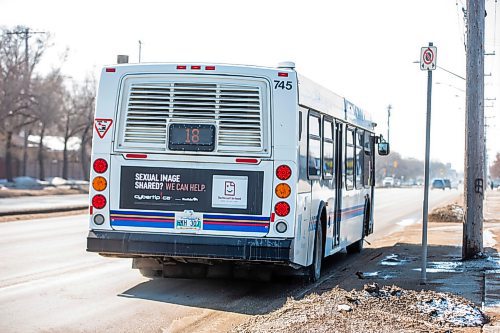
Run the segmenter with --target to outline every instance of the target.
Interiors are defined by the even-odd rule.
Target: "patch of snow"
[[[493,247],[495,246],[497,242],[496,241],[495,236],[491,230],[489,229],[485,229],[483,232],[483,246],[486,247]]]
[[[20,176],[22,177],[17,177],[13,179],[14,182],[16,187],[21,188],[26,188],[39,187],[41,184],[42,183],[38,180],[34,178],[25,176]]]
[[[485,323],[486,320],[482,312],[477,308],[471,305],[458,302],[443,295],[444,296],[438,299],[434,299],[419,303],[417,307],[420,311],[429,315],[435,320],[447,322],[457,326],[466,327],[479,326]]]
[[[405,219],[399,222],[396,223],[400,226],[406,227],[416,223],[418,221],[415,219]]]
[[[343,304],[339,304],[337,307],[337,311],[341,312],[343,311],[348,312],[352,310],[352,309],[349,305]]]
[[[397,266],[402,265],[410,261],[406,259],[402,259],[396,254],[392,254],[385,257],[385,258],[380,261],[380,264],[384,266]]]
[[[55,186],[65,185],[67,182],[67,180],[63,178],[59,177],[49,177],[51,178],[47,178],[48,183]]]
[[[426,271],[430,273],[454,273],[463,272],[463,263],[461,262],[456,262],[450,261],[448,262],[429,262]],[[412,270],[417,271],[421,271],[421,268],[415,268]]]

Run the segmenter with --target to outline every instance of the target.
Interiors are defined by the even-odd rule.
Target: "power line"
[[[460,16],[460,11],[459,7],[458,0],[456,2],[456,6],[457,20],[459,28],[462,30],[461,39],[462,42],[464,46],[464,48],[466,48],[465,37],[466,32],[465,27],[465,13],[463,3],[461,0],[460,1],[462,5],[462,12],[464,12],[464,17],[462,20]]]

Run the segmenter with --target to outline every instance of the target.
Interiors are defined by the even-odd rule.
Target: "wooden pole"
[[[483,249],[483,203],[485,186],[484,171],[484,46],[485,11],[485,0],[467,0],[467,42],[466,65],[466,104],[465,127],[466,138],[465,147],[465,179],[464,183],[465,207],[465,219],[463,227],[462,259],[469,259],[481,257]]]

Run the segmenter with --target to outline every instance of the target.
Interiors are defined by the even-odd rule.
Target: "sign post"
[[[423,218],[422,233],[422,255],[421,278],[421,284],[426,284],[427,280],[426,272],[427,260],[427,240],[428,218],[428,207],[429,185],[429,172],[430,150],[430,138],[431,116],[432,79],[432,72],[437,66],[436,64],[437,48],[433,46],[433,42],[430,42],[428,47],[421,47],[420,66],[421,70],[427,70],[428,74],[427,91],[427,104],[426,127],[426,142],[424,180]]]

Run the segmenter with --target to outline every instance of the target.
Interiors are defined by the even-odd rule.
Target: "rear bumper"
[[[218,236],[178,235],[152,234],[126,232],[90,230],[87,239],[87,251],[113,255],[118,255],[122,257],[170,257],[216,259],[270,262],[290,262],[291,257],[291,240],[287,239],[243,238],[234,238]]]

